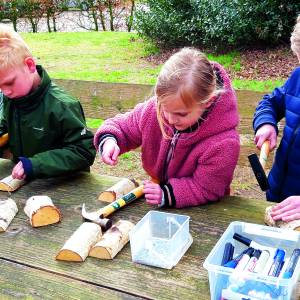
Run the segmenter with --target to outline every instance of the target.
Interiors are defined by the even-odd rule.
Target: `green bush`
[[[139,33],[160,45],[166,47],[173,47],[187,45],[194,45],[207,47],[220,50],[226,50],[238,47],[256,47],[262,45],[276,45],[288,41],[298,13],[300,13],[300,0],[281,1],[277,0],[146,0],[143,5],[137,6],[136,15],[136,28]]]

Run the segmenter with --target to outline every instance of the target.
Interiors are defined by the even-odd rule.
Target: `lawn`
[[[156,78],[162,65],[157,65],[146,60],[146,56],[159,53],[158,49],[149,43],[142,40],[135,33],[119,32],[70,32],[68,33],[60,32],[58,33],[22,33],[23,37],[27,42],[38,62],[44,66],[52,77],[58,79],[69,79],[124,83],[155,84]],[[245,89],[259,91],[263,91],[270,90],[284,81],[264,81],[242,80],[233,80],[233,84],[236,89]],[[222,55],[214,55],[207,53],[209,59],[223,64],[226,68],[230,68],[234,71],[239,71],[240,65],[239,54],[238,50],[230,53]]]

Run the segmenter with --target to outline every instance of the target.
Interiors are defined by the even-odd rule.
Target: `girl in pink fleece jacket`
[[[164,207],[179,207],[195,206],[208,203],[229,194],[229,190],[240,149],[237,127],[239,121],[236,98],[228,76],[223,67],[216,63],[209,62],[205,55],[193,48],[184,48],[167,60],[159,75],[155,88],[155,96],[147,101],[139,104],[130,112],[118,115],[105,121],[95,134],[94,143],[104,162],[110,165],[116,165],[118,155],[141,146],[143,168],[151,177],[159,180],[160,185],[146,180],[144,186],[145,197],[148,204]]]

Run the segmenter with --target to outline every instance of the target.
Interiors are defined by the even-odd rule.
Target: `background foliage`
[[[146,0],[144,4],[137,7],[136,15],[136,30],[141,34],[158,44],[164,47],[170,47],[188,45],[194,45],[207,47],[220,50],[237,47],[253,47],[271,45],[277,45],[288,41],[298,13],[300,12],[300,0],[291,0],[287,1],[283,0]]]

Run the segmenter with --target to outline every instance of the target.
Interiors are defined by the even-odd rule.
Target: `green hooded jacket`
[[[52,83],[47,73],[41,66],[36,66],[41,79],[41,83],[37,89],[28,95],[17,99],[10,99],[4,96],[3,99],[3,109],[0,124],[0,136],[8,131],[9,137],[9,142],[8,146],[13,155],[13,159],[16,163],[20,158],[25,158],[30,160],[30,174],[26,173],[26,168],[24,167],[27,178],[48,177],[56,176],[80,170],[86,169],[93,164],[95,158],[96,152],[93,146],[93,134],[86,127],[83,110],[80,102]]]

